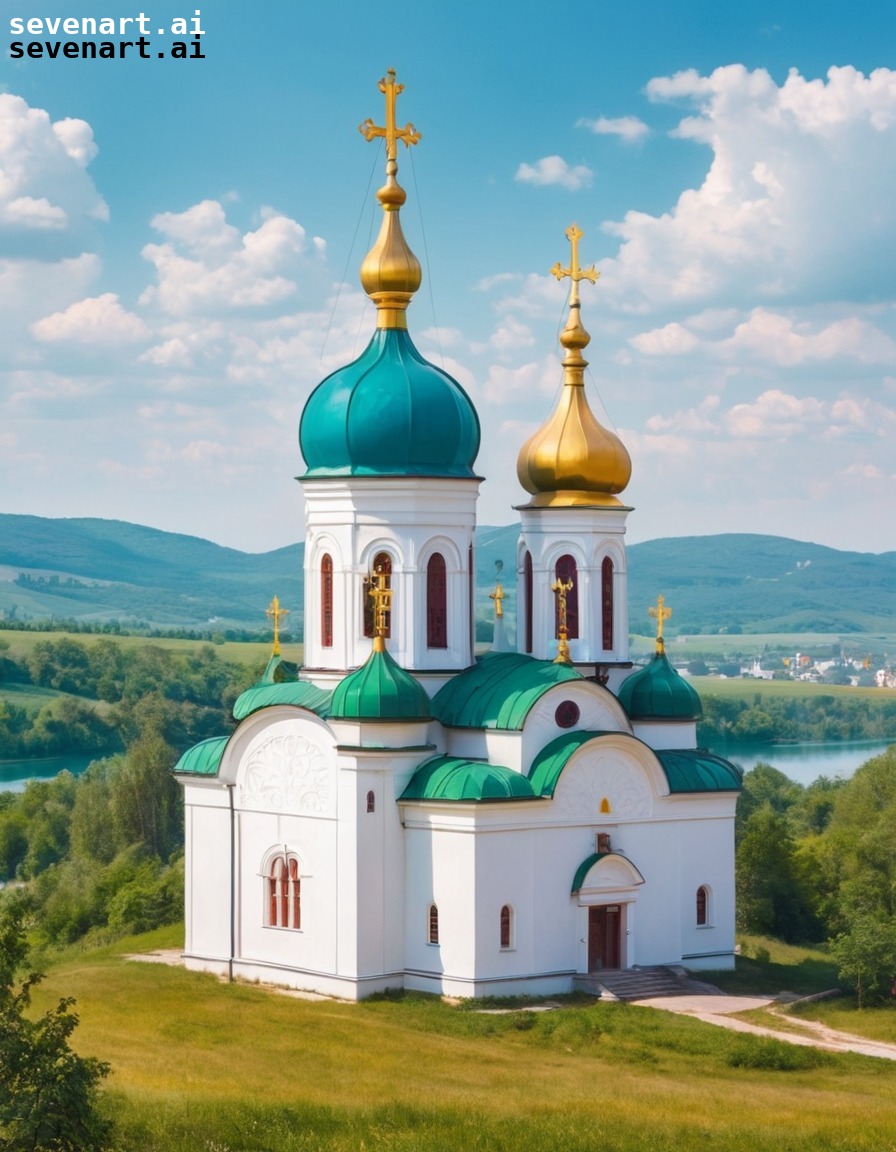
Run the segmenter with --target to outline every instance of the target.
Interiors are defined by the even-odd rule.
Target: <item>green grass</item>
[[[0,631],[0,647],[5,640],[9,645],[8,655],[16,659],[30,654],[36,644],[47,641],[58,642],[61,638],[73,639],[88,647],[102,640],[111,640],[126,650],[149,644],[175,651],[194,651],[210,642],[206,640],[189,639],[155,638],[143,636],[124,636],[86,633],[11,631]],[[221,659],[246,664],[265,662],[271,654],[271,641],[259,642],[226,642],[214,645],[215,651]],[[284,658],[301,663],[303,651],[302,644],[284,643]]]
[[[726,992],[775,996],[782,992],[789,992],[807,996],[838,987],[837,967],[823,949],[784,944],[771,938],[756,936],[738,936],[741,953],[737,956],[735,970],[704,973],[706,980]]]
[[[251,985],[227,985],[209,976],[123,959],[124,952],[178,944],[176,929],[97,951],[64,953],[53,960],[39,997],[42,1005],[61,995],[75,995],[81,1024],[75,1035],[80,1050],[112,1062],[105,1103],[116,1119],[119,1149],[131,1152],[355,1151],[448,1152],[563,1149],[567,1152],[659,1152],[710,1148],[723,1152],[834,1149],[876,1152],[896,1145],[896,1069],[883,1061],[793,1047],[781,1041],[734,1034],[686,1017],[620,1004],[568,1002],[553,1012],[485,1015],[417,995],[381,997],[358,1004],[305,1001]]]
[[[36,712],[46,704],[54,700],[61,698],[66,694],[55,690],[32,685],[13,683],[3,683],[0,689],[0,698],[8,700],[12,704]]]
[[[881,701],[887,698],[879,688],[866,688],[786,680],[774,681],[738,678],[696,677],[689,680],[701,696],[711,695],[726,698],[744,699],[751,703],[756,695],[762,698],[817,698],[822,696],[843,697],[853,700],[865,698]]]

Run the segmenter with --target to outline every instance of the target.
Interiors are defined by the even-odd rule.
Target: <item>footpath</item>
[[[867,1039],[853,1034],[833,1029],[821,1023],[787,1016],[786,1025],[778,1029],[772,1026],[759,1025],[736,1018],[736,1014],[756,1009],[769,1008],[781,1003],[777,999],[755,996],[693,993],[676,996],[665,996],[631,1001],[635,1004],[692,1016],[705,1022],[736,1031],[771,1037],[793,1044],[838,1052],[849,1052],[896,1061],[896,1045]]]

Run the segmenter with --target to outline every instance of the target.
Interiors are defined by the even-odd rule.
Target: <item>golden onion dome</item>
[[[567,276],[571,279],[568,320],[559,340],[566,353],[562,362],[564,372],[563,388],[556,407],[547,421],[523,446],[518,456],[517,471],[520,483],[533,497],[526,507],[593,505],[620,506],[617,494],[625,490],[631,475],[631,459],[619,437],[601,425],[592,412],[585,393],[584,372],[588,363],[581,353],[591,340],[581,322],[578,284],[583,278],[595,283],[599,275],[594,268],[581,270],[578,263],[578,241],[582,234],[573,224],[566,232],[572,247],[571,266],[565,270],[557,263],[551,271],[559,280]]]

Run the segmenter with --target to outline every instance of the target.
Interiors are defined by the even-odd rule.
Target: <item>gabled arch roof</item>
[[[233,708],[233,716],[238,722],[252,713],[266,707],[284,704],[305,708],[323,718],[328,715],[332,692],[319,688],[307,681],[295,681],[279,683],[259,683],[243,692],[237,699]]]
[[[224,736],[206,739],[190,748],[182,755],[173,769],[174,774],[181,774],[208,777],[213,777],[217,776],[224,750],[230,738],[229,736]]]
[[[426,761],[417,768],[400,799],[410,800],[477,802],[536,799],[529,781],[525,776],[506,767],[462,758],[442,755]]]
[[[434,716],[448,727],[513,730],[521,730],[531,709],[547,691],[559,684],[585,679],[569,665],[539,660],[517,653],[505,653],[488,653],[479,658],[475,664],[452,679],[437,693],[432,702]]]

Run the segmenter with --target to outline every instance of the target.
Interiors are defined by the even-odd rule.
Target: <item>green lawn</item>
[[[122,952],[149,946],[177,946],[178,933],[170,930],[98,952],[70,953],[54,962],[39,999],[74,994],[81,1019],[77,1047],[113,1064],[105,1098],[118,1126],[118,1148],[132,1152],[242,1152],[246,1150],[391,1150],[395,1152],[522,1150],[581,1152],[659,1152],[710,1148],[722,1152],[836,1149],[876,1152],[896,1145],[896,1066],[867,1058],[830,1054],[727,1031],[684,1017],[622,1004],[568,1003],[554,1012],[488,1015],[421,996],[383,998],[356,1005],[332,1001],[310,1002],[251,985],[233,985],[178,969],[123,960]]]
[[[5,640],[9,645],[8,655],[15,658],[30,654],[36,644],[46,641],[57,642],[63,638],[72,639],[88,647],[102,640],[111,640],[126,650],[148,644],[177,651],[192,651],[210,642],[193,639],[152,638],[144,636],[125,636],[84,633],[14,631],[0,631],[0,647]],[[266,661],[271,652],[272,642],[226,642],[214,645],[215,651],[221,659],[248,664]],[[283,644],[285,658],[300,663],[302,659],[303,645],[297,644]]]
[[[710,695],[727,698],[745,699],[752,703],[755,696],[763,698],[816,698],[824,696],[838,697],[854,700],[866,698],[882,701],[895,697],[884,689],[819,684],[801,681],[784,680],[774,681],[738,678],[724,678],[708,676],[695,676],[688,679],[701,696]]]

